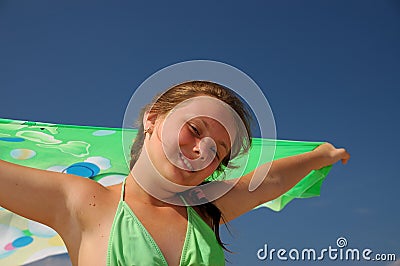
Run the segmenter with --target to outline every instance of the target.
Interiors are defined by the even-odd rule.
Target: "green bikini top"
[[[160,249],[154,240],[124,200],[124,191],[126,178],[122,185],[121,196],[111,230],[108,246],[107,265],[111,266],[118,265],[128,266],[133,265],[168,265]],[[182,197],[186,205],[188,221],[185,241],[183,247],[179,265],[225,265],[225,260],[224,253],[216,238],[214,233],[207,223],[203,220],[193,208],[187,204]]]

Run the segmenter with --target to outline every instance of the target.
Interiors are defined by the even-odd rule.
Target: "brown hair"
[[[148,104],[142,109],[137,122],[138,132],[131,148],[131,155],[130,168],[132,169],[138,159],[143,147],[145,136],[143,122],[145,112],[153,112],[164,116],[180,103],[190,98],[202,95],[214,97],[228,104],[237,114],[241,121],[236,121],[237,123],[243,123],[246,133],[239,130],[229,153],[222,159],[221,163],[213,175],[221,173],[225,167],[235,168],[235,166],[229,163],[230,159],[249,151],[251,144],[251,129],[250,125],[251,117],[250,113],[247,108],[237,95],[230,89],[219,84],[207,81],[189,81],[174,86],[169,89],[160,95],[157,95],[150,104]],[[213,230],[220,245],[224,247],[219,236],[219,229],[220,219],[223,218],[220,210],[212,202],[207,202],[198,206],[200,210],[203,214],[211,219],[211,225]]]

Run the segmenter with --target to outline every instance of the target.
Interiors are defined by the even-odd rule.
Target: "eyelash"
[[[194,126],[190,124],[190,126],[195,133],[196,135],[200,136],[201,135],[198,129]]]
[[[220,158],[216,150],[212,149],[212,150],[216,156],[216,157],[219,161]]]
[[[200,131],[194,126],[191,124],[189,124],[189,125],[196,135],[199,136],[201,135]],[[212,149],[212,150],[214,153],[217,159],[220,160],[220,158],[216,150]]]

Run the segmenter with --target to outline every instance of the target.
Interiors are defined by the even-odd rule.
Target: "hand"
[[[343,148],[335,148],[332,144],[328,143],[324,143],[319,146],[312,151],[319,154],[318,158],[319,157],[323,160],[320,162],[324,165],[320,166],[322,167],[333,164],[340,160],[342,161],[342,164],[346,164],[350,158],[350,154]]]

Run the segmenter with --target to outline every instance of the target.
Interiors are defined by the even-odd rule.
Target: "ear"
[[[156,120],[158,116],[158,114],[151,112],[146,111],[143,117],[143,123],[144,129],[152,129],[154,127]]]

